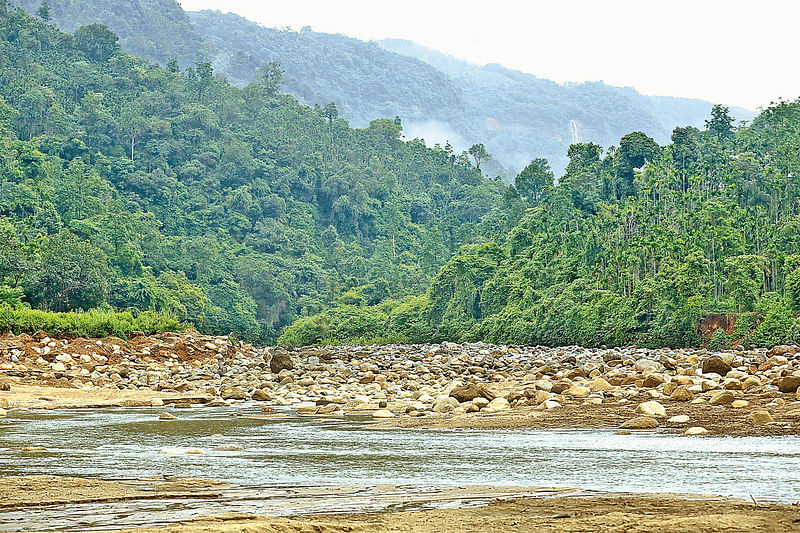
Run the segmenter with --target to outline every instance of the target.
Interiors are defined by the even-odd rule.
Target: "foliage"
[[[258,77],[265,64],[281,62],[282,89],[308,105],[336,102],[340,115],[359,127],[365,127],[376,117],[403,117],[408,135],[444,145],[448,139],[461,151],[480,141],[495,157],[481,168],[509,179],[535,156],[547,158],[556,174],[561,174],[568,160],[564,154],[570,142],[590,140],[609,146],[629,131],[641,131],[663,143],[676,125],[690,124],[701,129],[712,104],[698,100],[645,96],[629,88],[613,87],[603,83],[561,84],[495,65],[475,66],[406,41],[388,40],[375,43],[312,31],[308,26],[299,31],[263,27],[234,14],[216,11],[184,12],[177,0],[161,0],[114,2],[110,0],[50,0],[53,20],[66,32],[94,23],[105,24],[120,36],[120,45],[128,52],[165,65],[173,59],[173,70],[206,61],[235,85],[243,87]],[[33,15],[41,0],[13,0]],[[734,114],[741,119],[750,119],[754,113],[737,109]]]
[[[166,315],[152,312],[144,312],[135,316],[130,313],[120,313],[109,310],[96,309],[86,312],[57,313],[27,309],[17,309],[7,305],[0,304],[0,334],[10,333],[15,334],[33,334],[42,331],[54,336],[89,337],[100,337],[113,336],[125,339],[136,333],[150,335],[164,331],[179,331],[185,328],[174,319]]]
[[[710,340],[711,348],[720,349],[738,343],[766,346],[800,339],[800,167],[800,101],[778,102],[759,115],[749,127],[733,128],[726,108],[716,108],[706,130],[676,128],[671,143],[663,148],[639,131],[622,137],[619,148],[603,152],[598,145],[586,143],[570,146],[568,172],[538,205],[528,209],[519,224],[494,244],[464,247],[435,275],[422,304],[415,309],[413,330],[426,332],[416,340],[483,340],[497,343],[671,346],[696,346],[703,342],[698,333],[698,322],[708,313],[739,313],[731,336],[719,329]],[[390,321],[392,336],[410,337],[411,325]],[[525,175],[539,175],[544,164],[535,161]],[[338,325],[329,322],[326,329],[335,331]]]
[[[487,178],[467,160],[441,148],[430,149],[418,141],[403,141],[401,119],[374,119],[366,129],[351,129],[332,102],[323,108],[310,108],[279,92],[283,71],[276,61],[267,63],[260,76],[244,89],[233,87],[204,60],[182,71],[174,61],[167,70],[122,52],[113,32],[97,23],[79,27],[71,37],[17,9],[0,17],[0,285],[12,288],[5,301],[56,311],[86,310],[105,305],[137,315],[147,310],[192,323],[204,332],[230,333],[258,342],[271,342],[295,319],[317,313],[353,292],[359,305],[372,305],[423,290],[438,270],[462,244],[484,242],[509,230],[519,218],[521,202],[503,184]],[[53,18],[65,17],[66,3],[51,1]]]

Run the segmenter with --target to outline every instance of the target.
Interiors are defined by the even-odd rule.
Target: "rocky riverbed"
[[[722,434],[743,435],[800,434],[800,347],[793,345],[714,352],[703,349],[645,349],[633,347],[605,349],[492,346],[479,343],[459,344],[313,347],[303,348],[257,348],[226,337],[209,337],[190,331],[129,339],[53,339],[44,334],[0,337],[0,408],[5,409],[135,405],[164,406],[163,420],[180,417],[180,408],[234,405],[247,401],[262,402],[267,413],[275,406],[288,406],[307,416],[326,416],[363,413],[379,421],[379,426],[504,428],[527,427],[617,427],[622,431],[663,429],[687,435]]]

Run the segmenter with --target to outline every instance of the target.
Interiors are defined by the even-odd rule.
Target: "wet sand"
[[[582,496],[569,489],[541,490],[546,497],[505,499],[477,507],[377,513],[341,514],[279,518],[230,513],[205,517],[176,525],[124,530],[129,533],[197,533],[370,532],[481,532],[486,531],[523,532],[609,531],[614,532],[677,531],[725,532],[730,531],[758,531],[769,532],[800,531],[800,509],[796,506],[713,499],[693,498],[668,494],[658,494]],[[0,479],[0,495],[8,506],[23,507],[37,501],[41,505],[58,503],[64,505],[89,501],[109,501],[113,498],[132,499],[142,498],[209,497],[222,485],[198,480],[154,481],[136,486],[124,483],[43,476]],[[485,487],[463,487],[444,494],[443,498],[466,497],[472,489],[478,496],[491,494],[492,489]],[[506,494],[514,494],[507,487]]]

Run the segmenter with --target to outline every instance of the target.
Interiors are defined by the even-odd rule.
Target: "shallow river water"
[[[225,480],[234,484],[225,501],[187,502],[133,502],[114,504],[72,506],[68,512],[56,508],[0,512],[0,529],[109,527],[162,523],[225,510],[273,514],[386,508],[386,504],[360,493],[364,488],[390,484],[397,490],[412,492],[445,485],[467,485],[575,487],[601,491],[671,492],[744,497],[789,502],[800,500],[800,437],[691,438],[655,433],[615,435],[613,431],[566,431],[376,430],[368,420],[315,419],[296,416],[289,411],[277,418],[260,418],[258,405],[238,408],[234,417],[230,408],[203,408],[173,411],[180,420],[158,421],[159,409],[76,410],[13,412],[0,423],[0,475],[50,474],[114,479],[169,475]],[[318,495],[300,502],[292,497],[294,488],[347,485],[354,488],[329,498]],[[44,446],[48,452],[31,454],[12,449],[27,446]],[[187,448],[201,448],[203,454],[180,454]]]

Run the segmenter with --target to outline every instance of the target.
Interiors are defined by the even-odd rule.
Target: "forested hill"
[[[50,0],[52,18],[62,29],[73,30],[77,25],[101,22],[119,34],[124,49],[163,64],[172,56],[185,68],[199,59],[209,61],[235,85],[245,86],[266,63],[278,60],[285,72],[283,89],[310,105],[336,102],[342,117],[362,128],[377,116],[402,117],[407,138],[423,137],[429,144],[451,142],[459,151],[476,143],[484,143],[494,158],[485,169],[512,178],[502,167],[519,171],[534,157],[546,157],[559,175],[567,164],[566,150],[571,142],[591,140],[609,147],[628,131],[642,131],[664,144],[676,125],[701,125],[712,104],[695,100],[642,96],[632,89],[613,87],[600,83],[562,85],[495,65],[477,67],[404,41],[368,43],[338,35],[322,34],[305,29],[300,32],[265,28],[236,15],[210,11],[185,14],[174,0],[115,2],[108,0]],[[10,0],[35,14],[42,0]],[[751,119],[753,114],[743,110],[732,110],[737,119]]]
[[[299,317],[354,298],[372,303],[423,290],[440,267],[464,243],[481,242],[504,234],[525,209],[503,184],[483,177],[466,155],[402,140],[402,123],[396,119],[376,119],[365,129],[351,129],[333,105],[311,108],[280,92],[280,71],[270,68],[245,88],[235,88],[203,61],[182,73],[174,62],[166,69],[122,52],[113,33],[100,24],[80,27],[70,36],[18,9],[7,12],[0,3],[0,305],[23,306],[60,311],[105,307],[140,312],[148,309],[171,314],[209,332],[237,334],[260,342],[273,340],[282,327]]]
[[[184,68],[209,55],[201,37],[195,32],[186,14],[175,0],[47,0],[50,21],[57,23],[61,31],[72,32],[80,26],[99,23],[109,26],[119,37],[122,48],[132,54],[166,65],[170,58],[176,58]],[[36,14],[42,6],[42,0],[8,0],[9,10],[18,5],[31,14]]]
[[[446,120],[455,112],[463,112],[460,92],[447,75],[419,60],[388,52],[377,45],[342,36],[315,32],[305,29],[299,32],[266,28],[234,14],[224,14],[217,11],[188,12],[194,28],[213,49],[215,55],[210,59],[217,69],[225,73],[234,84],[245,85],[266,62],[279,61],[284,72],[284,89],[310,105],[336,102],[342,116],[358,126],[364,126],[377,116],[400,116],[406,125],[425,119]]]
[[[715,106],[705,128],[677,127],[665,147],[638,131],[621,137],[616,150],[605,151],[593,142],[571,145],[567,173],[556,186],[544,160],[533,161],[518,177],[510,194],[519,193],[530,206],[518,226],[494,243],[466,246],[440,270],[428,290],[416,297],[375,306],[348,305],[299,321],[286,330],[281,342],[302,344],[325,341],[345,342],[364,337],[368,323],[383,336],[400,341],[470,340],[531,345],[687,346],[701,344],[698,323],[708,314],[725,314],[709,343],[715,350],[736,344],[767,346],[800,340],[800,100],[775,104],[760,114],[749,127],[737,128],[725,107]]]

